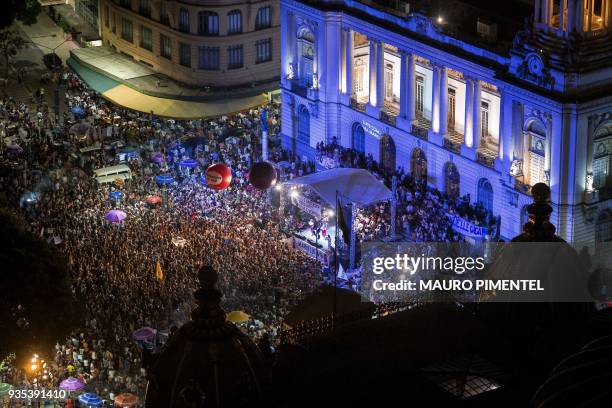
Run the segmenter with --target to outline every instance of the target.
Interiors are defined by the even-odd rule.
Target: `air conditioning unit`
[[[497,33],[498,31],[497,24],[495,23],[479,19],[478,18],[477,25],[477,32],[480,37],[490,42],[493,42],[497,40]]]

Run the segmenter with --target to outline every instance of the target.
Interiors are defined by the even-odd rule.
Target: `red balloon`
[[[216,190],[222,190],[227,188],[230,184],[232,179],[232,175],[231,170],[227,165],[220,163],[209,166],[205,173],[205,177],[208,188],[209,187]]]
[[[265,190],[267,189],[276,183],[277,175],[276,170],[273,165],[268,162],[263,161],[257,163],[253,165],[250,172],[249,179],[250,183],[256,188],[260,190]]]

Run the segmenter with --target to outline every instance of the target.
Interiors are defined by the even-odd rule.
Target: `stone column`
[[[440,66],[434,63],[432,66],[433,75],[432,84],[432,128],[434,132],[438,133],[440,130]]]
[[[377,48],[374,40],[370,39],[369,42],[369,92],[368,96],[369,100],[369,105],[374,107],[377,106],[376,95],[376,52]]]
[[[344,33],[345,45],[345,73],[344,77],[345,81],[345,93],[351,96],[353,93],[353,50],[354,46],[353,39],[353,33],[351,29],[345,29]]]
[[[475,78],[474,83],[473,110],[472,122],[473,134],[473,147],[476,151],[480,147],[481,139],[481,84],[479,80]]]
[[[384,92],[385,88],[384,73],[384,51],[383,42],[377,42],[376,61],[377,65],[376,66],[376,101],[376,106],[382,109],[384,102]]]
[[[590,33],[592,30],[592,24],[593,6],[594,0],[587,0],[589,5],[587,17],[587,24],[586,31]]]
[[[408,76],[408,61],[411,56],[402,50],[400,53],[401,62],[400,63],[400,109],[399,118],[407,118],[408,100],[407,89],[409,85]]]
[[[415,58],[412,54],[407,57],[407,77],[405,78],[407,83],[406,90],[407,110],[407,114],[406,118],[409,123],[413,122],[415,118],[415,83],[416,79],[415,62]]]
[[[466,84],[465,107],[464,134],[464,140],[465,146],[470,148],[474,146],[473,135],[473,128],[472,124],[473,120],[473,114],[474,92],[474,82],[472,78],[466,77]]]
[[[565,0],[558,0],[560,5],[559,27],[559,31],[562,33],[564,30],[564,23],[565,19],[564,15],[565,5]]]
[[[442,136],[445,136],[447,133],[447,120],[448,90],[448,83],[447,68],[441,65],[440,70],[440,114],[439,131]]]
[[[575,10],[576,12],[576,0],[568,0],[567,15],[567,24],[566,35],[574,31],[575,31],[576,25],[575,17],[576,15]]]

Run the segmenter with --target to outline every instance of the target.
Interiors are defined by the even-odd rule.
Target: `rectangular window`
[[[485,145],[489,136],[489,104],[486,102],[482,102],[481,105],[481,140]]]
[[[140,44],[139,42],[140,47],[147,50],[152,51],[152,31],[151,29],[144,26],[140,26]]]
[[[191,49],[190,45],[182,43],[181,42],[179,46],[180,48],[180,64],[183,66],[187,67],[191,67]]]
[[[534,185],[541,182],[544,183],[546,182],[546,178],[544,168],[545,157],[537,152],[531,151],[530,154],[530,185]]]
[[[271,38],[267,38],[269,39],[260,40],[256,42],[256,63],[261,63],[271,61],[272,57],[271,46],[271,42],[272,42]]]
[[[113,34],[116,34],[116,16],[115,12],[113,12],[112,21],[112,30]]]
[[[119,0],[119,5],[125,8],[130,9],[131,9],[131,0]]]
[[[170,59],[172,59],[172,54],[171,39],[168,37],[162,34],[160,34],[160,55],[165,58]]]
[[[150,0],[140,0],[139,11],[140,14],[146,17],[150,17],[151,6],[150,5]]]
[[[105,17],[105,27],[109,27],[110,18],[110,14],[109,7],[107,6],[105,6],[105,13],[104,11]]]
[[[228,34],[234,34],[241,33],[242,31],[241,13],[240,10],[234,10],[229,13],[227,17],[228,21]]]
[[[270,27],[271,25],[271,7],[269,6],[259,8],[256,16],[255,29],[258,30]]]
[[[610,156],[604,156],[594,159],[593,162],[592,168],[593,174],[593,187],[597,189],[603,189],[607,187],[609,174],[610,160]]]
[[[416,81],[415,104],[416,116],[420,118],[424,118],[424,77],[416,75],[415,83]]]
[[[456,104],[456,93],[455,89],[448,88],[448,103],[447,122],[449,130],[454,130],[455,126]]]
[[[199,49],[199,68],[203,70],[218,70],[220,66],[219,61],[219,47],[215,47],[201,46]]]
[[[121,22],[122,20],[122,27],[121,38],[126,41],[133,42],[133,26],[131,20],[122,17]]]
[[[181,8],[179,12],[179,30],[182,32],[189,33],[190,31],[189,17],[189,13],[187,9],[183,8]]]
[[[243,67],[243,45],[235,45],[228,47],[228,69],[235,69]]]

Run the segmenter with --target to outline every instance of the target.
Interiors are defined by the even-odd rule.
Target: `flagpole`
[[[337,309],[337,302],[336,295],[337,285],[338,263],[338,255],[337,251],[338,243],[339,211],[342,211],[342,208],[338,206],[339,202],[338,197],[338,190],[336,190],[336,210],[335,214],[336,218],[335,232],[334,255],[334,278],[333,282],[334,286],[333,291],[333,316],[332,314],[333,322],[333,328],[335,328],[335,324]]]

